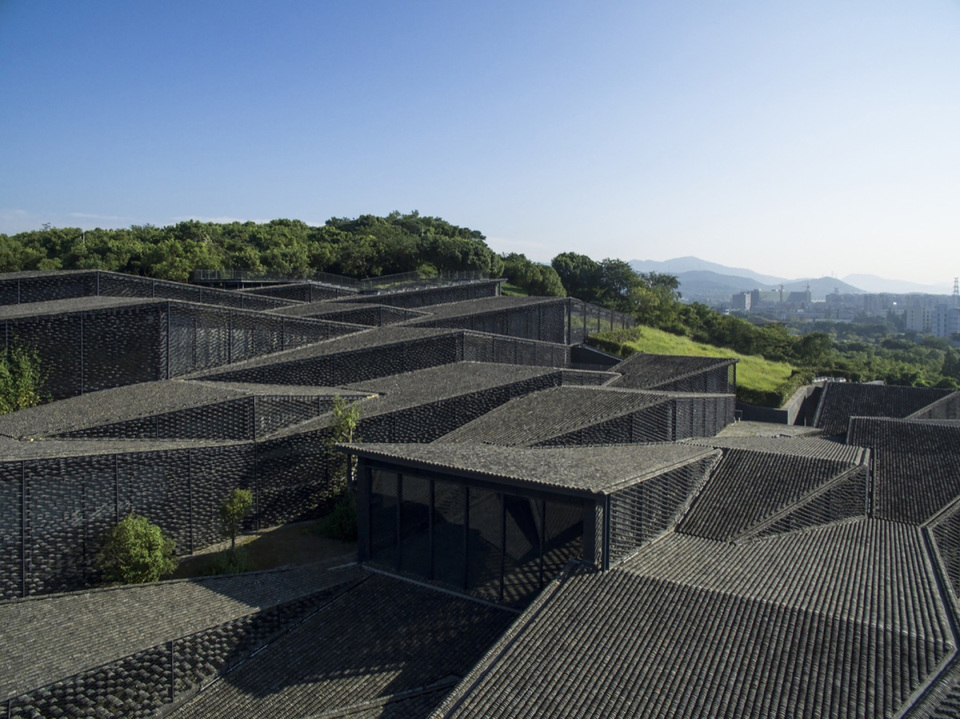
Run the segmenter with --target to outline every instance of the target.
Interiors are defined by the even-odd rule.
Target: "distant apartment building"
[[[954,305],[940,304],[936,308],[933,314],[933,321],[932,332],[935,336],[943,338],[951,338],[955,335],[960,335],[960,307]]]
[[[748,311],[752,308],[752,292],[740,292],[732,295],[731,304],[731,309],[735,310]]]
[[[906,329],[909,330],[924,333],[931,333],[933,330],[933,322],[935,310],[935,306],[930,299],[923,297],[914,297],[909,300],[905,310]]]

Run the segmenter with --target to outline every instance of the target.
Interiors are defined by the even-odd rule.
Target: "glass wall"
[[[468,590],[477,596],[514,605],[524,605],[572,559],[582,555],[584,502],[568,499],[560,501],[531,497],[468,485],[452,479],[448,481],[373,469],[369,507],[369,543],[371,560],[382,566]]]

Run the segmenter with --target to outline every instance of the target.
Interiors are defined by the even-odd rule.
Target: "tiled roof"
[[[678,531],[706,538],[724,541],[734,540],[780,512],[788,509],[812,493],[858,469],[858,464],[836,460],[727,448],[720,463],[714,471],[681,524]],[[866,504],[861,503],[861,513],[865,512]]]
[[[496,296],[430,306],[422,311],[428,314],[423,320],[445,319],[499,311],[521,307],[562,303],[566,302],[566,298],[546,297],[501,296]],[[412,324],[421,320],[411,320]]]
[[[606,494],[633,483],[644,480],[681,465],[718,454],[715,450],[675,444],[615,445],[568,448],[524,448],[469,444],[364,444],[342,445],[346,451],[367,458],[406,463],[413,467],[441,472],[465,473],[482,478],[511,480],[535,487],[552,487],[556,489],[569,489],[592,494]]]
[[[0,436],[0,461],[13,461],[58,458],[102,454],[121,454],[141,452],[149,452],[235,445],[240,443],[233,441],[207,440],[64,440],[51,439],[34,441],[30,440],[16,440]]]
[[[516,399],[446,435],[438,442],[465,443],[485,443],[509,446],[529,446],[620,416],[670,401],[670,394],[616,390],[594,387],[559,387]]]
[[[468,670],[517,616],[512,612],[391,577],[372,575],[298,627],[170,715],[177,718],[351,716],[381,716],[378,710],[390,707],[387,716],[404,716],[403,711],[416,709],[426,714]]]
[[[847,432],[849,419],[854,416],[903,418],[949,395],[952,391],[943,389],[916,387],[907,387],[867,384],[828,382],[824,386],[817,410],[814,424],[828,435],[841,435]]]
[[[83,427],[126,420],[179,409],[185,409],[234,399],[244,396],[242,392],[212,383],[189,383],[175,380],[136,384],[86,394],[0,416],[0,434],[12,437],[35,436],[47,436]]]
[[[320,590],[358,579],[362,574],[357,567],[331,571],[325,565],[308,565],[300,567],[250,574],[163,582],[0,603],[0,697],[5,697],[44,685],[145,649]]]
[[[731,365],[737,362],[736,358],[699,357],[644,354],[639,353],[631,356],[612,368],[612,371],[620,373],[623,378],[613,381],[610,386],[625,387],[640,389],[654,389],[663,384],[707,371]]]
[[[442,704],[433,716],[650,717],[890,716],[895,713],[955,649],[948,621],[938,602],[937,585],[919,530],[892,523],[861,521],[743,545],[732,545],[673,535],[642,549],[634,559],[608,573],[579,574],[553,585]]]
[[[368,380],[344,386],[353,391],[380,395],[374,400],[369,401],[364,409],[365,414],[372,414],[462,395],[546,375],[556,375],[558,383],[561,379],[558,369],[552,368],[470,362],[461,362]]]
[[[938,513],[948,504],[960,495],[960,425],[953,422],[945,422],[856,417],[851,420],[848,441],[871,447],[873,453],[874,509],[876,516],[911,523],[923,523]]]
[[[858,463],[864,460],[865,452],[863,447],[826,440],[815,437],[777,438],[771,437],[727,437],[720,436],[709,438],[695,438],[684,441],[688,443],[727,449],[740,449],[789,456],[831,460],[852,463]]]
[[[279,352],[228,365],[198,372],[186,377],[193,379],[211,377],[246,369],[293,362],[346,352],[402,343],[409,341],[448,336],[458,336],[461,331],[444,329],[386,327],[382,328],[364,328],[357,332],[351,334],[293,349]]]
[[[44,315],[55,315],[89,311],[117,309],[135,306],[165,305],[170,301],[165,299],[139,298],[125,298],[106,296],[88,296],[59,300],[9,305],[0,305],[0,321]]]

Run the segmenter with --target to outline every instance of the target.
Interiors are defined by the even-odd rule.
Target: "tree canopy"
[[[66,269],[102,269],[186,282],[195,269],[239,269],[268,272],[291,277],[308,277],[319,271],[363,278],[420,270],[439,272],[458,271],[480,271],[499,278],[504,267],[501,257],[487,246],[481,232],[413,212],[405,214],[394,212],[384,217],[364,214],[357,218],[332,218],[319,228],[298,220],[278,219],[265,223],[244,222],[222,223],[187,221],[164,227],[134,225],[126,229],[45,228],[9,236],[0,234],[0,272]]]

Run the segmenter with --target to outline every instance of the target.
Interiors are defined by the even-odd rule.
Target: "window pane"
[[[474,590],[485,597],[495,601],[499,599],[501,566],[502,506],[498,492],[470,487],[469,527],[469,550],[468,589]]]
[[[513,604],[525,604],[539,589],[541,512],[542,502],[506,494],[504,498],[506,510],[506,547],[504,583],[504,601]]]
[[[550,581],[561,571],[569,559],[580,558],[582,551],[581,545],[583,530],[582,505],[547,501],[546,506],[545,548],[544,555],[544,581]]]
[[[371,559],[390,567],[395,567],[397,555],[396,539],[397,505],[397,477],[395,473],[374,470],[370,500],[371,544]]]
[[[454,586],[463,587],[464,583],[464,486],[436,480],[435,485],[434,523],[435,579]]]
[[[429,480],[414,476],[404,475],[402,479],[401,500],[401,569],[427,578],[431,576],[429,520],[429,494],[430,484]]]

